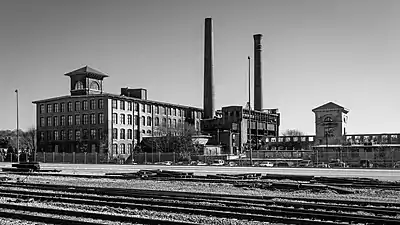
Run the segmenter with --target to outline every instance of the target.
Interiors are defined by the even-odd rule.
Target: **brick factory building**
[[[144,137],[157,136],[156,129],[163,126],[177,129],[185,123],[190,124],[200,131],[200,122],[204,109],[194,107],[155,101],[147,99],[147,89],[139,89],[121,88],[121,94],[112,94],[103,92],[104,78],[109,76],[86,66],[66,74],[70,79],[70,95],[63,96],[34,101],[36,105],[37,148],[39,152],[64,152],[69,153],[74,152],[103,153],[107,152],[113,155],[125,158],[130,155],[136,144],[140,143]]]

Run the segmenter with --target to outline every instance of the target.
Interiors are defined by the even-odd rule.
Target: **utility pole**
[[[19,164],[19,109],[18,104],[19,106],[18,101],[18,89],[15,90],[16,96],[16,114],[17,130],[17,160]]]
[[[252,167],[253,163],[252,154],[251,137],[251,114],[252,116],[251,109],[251,67],[250,62],[251,64],[251,59],[249,55],[248,58],[248,81],[249,79],[248,88],[248,92],[249,115],[248,125],[249,127],[249,141],[250,159],[250,164]]]

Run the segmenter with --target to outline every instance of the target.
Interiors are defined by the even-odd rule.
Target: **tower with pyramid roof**
[[[65,76],[69,76],[70,78],[70,92],[72,96],[81,95],[102,94],[103,92],[103,79],[109,76],[101,72],[91,68],[87,66],[81,68],[65,74]]]

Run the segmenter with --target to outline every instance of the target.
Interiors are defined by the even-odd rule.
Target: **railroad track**
[[[387,203],[381,202],[380,207],[376,207],[379,203],[375,201],[375,207],[368,207],[354,206],[355,202],[351,201],[349,205],[326,204],[327,199],[325,199],[325,204],[317,204],[315,199],[285,199],[291,201],[273,201],[274,197],[266,197],[260,198],[249,196],[239,196],[211,195],[207,194],[141,190],[132,190],[109,188],[91,188],[75,186],[63,187],[56,185],[17,184],[3,183],[3,187],[13,188],[17,187],[29,190],[18,190],[4,189],[0,192],[0,196],[12,198],[29,198],[38,200],[77,204],[119,207],[119,208],[144,209],[166,212],[177,212],[191,214],[241,219],[242,220],[252,220],[270,222],[275,222],[293,224],[334,224],[341,222],[371,224],[400,224],[400,220],[395,218],[400,212],[399,208],[387,208]],[[58,193],[33,193],[29,189],[55,191]],[[370,214],[374,214],[374,216],[370,216],[355,214],[350,214],[361,211]],[[79,196],[76,194],[91,194],[92,195]],[[207,203],[206,205],[196,204],[196,202]],[[114,196],[122,196],[130,198],[119,198]],[[295,201],[306,201],[314,203],[300,202]],[[342,200],[341,204],[346,204]]]

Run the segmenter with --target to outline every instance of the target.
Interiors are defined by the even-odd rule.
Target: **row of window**
[[[59,131],[57,130],[54,131],[40,132],[39,139],[39,141],[41,141],[48,140],[46,141],[55,140],[74,140],[78,141],[83,140],[102,140],[106,138],[103,129],[84,129],[83,128],[82,133],[80,129],[78,130],[63,130]]]
[[[120,143],[122,144],[117,145],[119,144],[113,144],[112,146],[112,150],[114,154],[127,154],[131,153],[133,149],[133,145],[129,143],[125,145],[124,143]]]
[[[118,119],[118,115],[117,113],[113,113],[112,118],[113,124],[123,124],[132,125],[132,115],[128,115],[122,114],[119,115],[119,121]],[[155,116],[154,121],[152,119],[152,117],[148,116],[147,117],[143,116],[141,118],[141,125],[144,126],[152,126],[152,123],[154,122],[154,126],[160,126],[160,118],[156,117]],[[176,128],[183,123],[181,119],[173,119],[169,118],[168,121],[168,126]],[[138,125],[139,123],[139,118],[136,114],[134,117],[134,123]],[[164,127],[167,123],[167,118],[162,118],[162,123],[161,123]]]
[[[346,141],[350,143],[360,144],[363,143],[379,143],[377,142],[384,143],[389,143],[389,139],[391,143],[397,143],[399,142],[397,133],[392,135],[375,135],[369,136],[371,135],[359,136],[346,136]]]
[[[183,109],[169,108],[162,106],[154,105],[155,114],[181,116],[185,117],[185,112]],[[132,104],[132,102],[127,102],[123,100],[119,100],[113,99],[112,101],[112,105],[113,109],[117,109],[124,110],[133,111]],[[134,111],[138,112],[140,107],[141,112],[145,112],[150,113],[152,112],[152,105],[148,104],[140,104],[136,102],[134,104],[133,102]],[[200,119],[201,119],[203,113],[199,112],[195,112],[194,114],[196,114],[194,116]]]
[[[297,141],[306,142],[312,142],[314,141],[314,137],[282,137],[274,138],[276,137],[272,137],[270,138],[266,138],[265,142],[292,142],[290,141],[299,142]]]
[[[98,113],[97,116],[94,112],[93,114],[74,115],[70,115],[64,116],[66,115],[58,116],[40,117],[40,127],[45,127],[45,126],[49,127],[54,126],[66,126],[79,125],[96,124],[104,124],[104,113]]]
[[[40,113],[48,113],[69,112],[76,111],[86,110],[91,109],[89,110],[99,109],[103,109],[104,107],[104,101],[103,99],[99,99],[97,100],[93,99],[89,101],[85,100],[81,101],[69,102],[43,104],[40,105]]]
[[[132,129],[126,129],[128,130],[122,129],[121,130],[120,128],[119,133],[117,127],[113,129],[112,138],[115,139],[131,139],[129,140],[133,139],[133,134]],[[118,135],[119,134],[119,137]]]
[[[122,129],[119,130],[116,128],[113,129],[112,138],[115,139],[127,139],[131,140],[133,138],[136,139],[137,139],[139,135],[138,130],[134,130],[134,133],[132,133],[132,130],[133,129],[126,129],[128,130]],[[165,132],[161,131],[154,131],[154,136],[161,136],[165,135]],[[143,129],[141,132],[144,135],[152,135],[152,131],[151,130],[147,130],[147,131]],[[176,136],[181,134],[181,132],[177,131],[173,131],[171,134],[171,135]],[[132,134],[135,135],[132,137]]]

